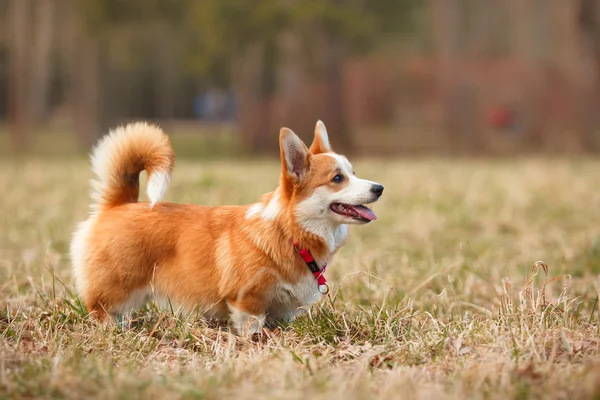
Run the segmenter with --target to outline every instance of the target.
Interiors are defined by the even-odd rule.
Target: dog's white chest
[[[318,289],[317,281],[308,270],[299,281],[293,284],[285,282],[280,282],[274,289],[268,313],[270,318],[277,319],[281,318],[291,320],[300,310],[300,308],[313,304],[320,300],[322,296]]]

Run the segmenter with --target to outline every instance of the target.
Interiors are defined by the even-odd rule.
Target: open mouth
[[[377,218],[374,212],[369,208],[363,205],[351,205],[340,203],[333,203],[330,207],[331,210],[337,214],[362,222],[369,222],[375,220]]]

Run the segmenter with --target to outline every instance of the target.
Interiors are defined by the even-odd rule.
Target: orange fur
[[[298,308],[307,305],[307,300],[291,294],[312,290],[312,276],[303,260],[293,251],[292,239],[309,249],[319,264],[327,263],[346,238],[340,233],[340,242],[334,249],[321,237],[304,229],[298,222],[294,206],[310,196],[316,188],[332,186],[331,179],[337,172],[334,158],[327,156],[329,145],[317,131],[310,151],[303,145],[294,147],[296,136],[284,127],[280,134],[282,169],[280,187],[275,191],[263,196],[260,203],[254,205],[210,207],[159,202],[174,163],[174,156],[167,137],[158,127],[137,123],[116,130],[102,140],[91,157],[98,179],[94,185],[96,193],[93,212],[74,234],[71,250],[79,291],[88,309],[99,320],[125,313],[154,297],[167,300],[186,310],[198,310],[208,316],[224,320],[232,312],[239,321],[238,331],[243,333],[245,325],[253,322],[245,316],[258,318],[267,317],[277,319],[293,316]],[[138,201],[139,173],[145,169],[151,181],[156,171],[164,174],[164,181],[157,184],[152,206]],[[293,144],[292,171],[286,157],[287,142]],[[345,186],[331,187],[332,192]]]
[[[110,133],[99,144],[94,151],[94,171],[100,179],[94,182],[97,204],[103,208],[109,208],[126,203],[137,202],[139,194],[139,173],[145,169],[150,178],[154,172],[162,171],[170,175],[174,164],[174,154],[167,136],[157,127],[142,123],[134,123]]]

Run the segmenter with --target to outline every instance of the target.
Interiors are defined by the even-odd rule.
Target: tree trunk
[[[442,124],[442,128],[448,141],[448,145],[452,145],[454,141],[453,137],[455,132],[460,130],[454,105],[457,95],[458,89],[456,61],[457,55],[458,27],[458,20],[459,16],[458,3],[454,0],[431,0],[430,4],[434,29],[434,39],[436,47],[439,84],[441,92]]]
[[[523,133],[526,144],[537,150],[544,145],[545,117],[543,111],[544,89],[543,74],[544,70],[543,57],[540,47],[540,42],[536,37],[540,32],[547,16],[545,8],[539,9],[535,0],[513,0],[508,3],[510,10],[510,17],[514,22],[512,41],[513,49],[520,71],[520,81],[517,90],[520,96],[524,118],[524,129]]]
[[[155,64],[157,73],[157,88],[155,98],[158,117],[163,121],[163,125],[174,116],[175,110],[176,88],[177,76],[180,71],[177,64],[177,54],[171,42],[174,36],[170,30],[158,28],[154,30],[157,34],[155,38],[155,42],[159,51],[156,52]]]
[[[244,150],[252,154],[259,154],[264,153],[269,145],[278,145],[276,132],[271,132],[269,106],[264,87],[265,55],[265,43],[255,42],[244,47],[233,60],[234,84],[238,102],[238,130]]]
[[[598,10],[596,0],[581,0],[579,5],[578,22],[579,58],[579,78],[577,88],[578,95],[577,110],[579,110],[579,127],[580,133],[579,137],[580,145],[583,150],[595,150],[596,146],[596,142],[594,136],[595,130],[598,128],[597,105],[599,97],[598,94],[600,84],[598,74],[598,67],[600,64],[600,39],[599,35],[600,31],[598,21]]]
[[[28,70],[29,72],[28,52],[29,14],[30,4],[30,0],[11,0],[9,6],[9,15],[8,20],[10,24],[9,52],[8,95],[9,99],[8,104],[9,126],[8,130],[12,144],[16,151],[25,151],[28,145],[28,139],[30,126],[29,121]]]
[[[490,32],[492,28],[493,10],[495,0],[478,0],[469,3],[469,9],[472,19],[472,29],[468,37],[469,43],[468,45],[469,53],[476,58],[485,58],[489,55],[489,51],[491,47],[491,36]]]
[[[306,77],[303,68],[303,61],[300,43],[298,35],[291,29],[279,35],[279,45],[281,53],[281,57],[277,70],[277,103],[276,105],[277,113],[274,119],[274,123],[279,126],[286,126],[290,128],[301,135],[312,133],[316,119],[313,120],[313,112],[314,106],[310,107],[306,102]]]
[[[82,26],[79,21],[73,17],[70,35],[72,41],[69,46],[71,53],[69,58],[70,78],[69,87],[70,103],[72,108],[74,128],[82,145],[88,148],[92,146],[100,134],[99,104],[100,100],[99,69],[99,42],[88,33],[86,27]]]
[[[34,125],[37,125],[44,121],[47,115],[48,101],[52,64],[51,55],[54,38],[54,24],[55,0],[37,0],[37,7],[35,7],[35,22],[34,26],[36,30],[33,51],[33,58],[32,63],[33,73],[31,89],[31,120]]]
[[[346,59],[345,50],[344,46],[334,32],[326,32],[324,43],[324,71],[323,80],[325,84],[325,92],[321,102],[323,110],[323,119],[328,131],[335,139],[336,147],[342,152],[350,154],[355,150],[354,141],[346,120],[344,100],[344,88],[343,71]]]

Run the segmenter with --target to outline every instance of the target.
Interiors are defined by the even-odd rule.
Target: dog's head
[[[328,224],[333,226],[341,224],[365,224],[376,219],[375,213],[365,205],[377,201],[382,194],[384,187],[379,183],[359,178],[355,174],[352,166],[347,158],[332,151],[325,125],[319,120],[316,125],[314,140],[309,149],[295,133],[286,128],[280,130],[280,148],[282,168],[281,183],[290,199],[290,206],[294,207],[293,214],[300,225]]]

